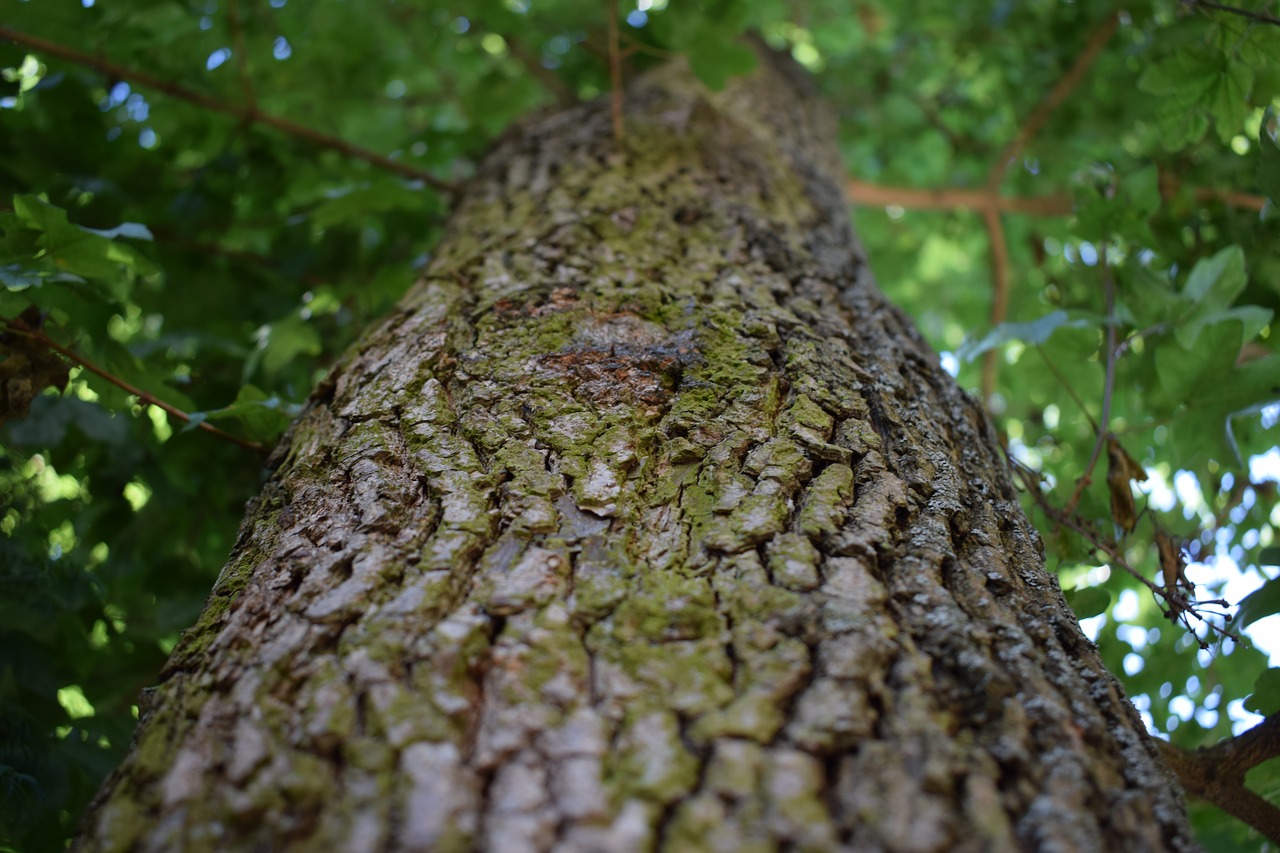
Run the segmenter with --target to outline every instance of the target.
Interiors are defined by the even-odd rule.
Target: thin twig
[[[612,120],[614,140],[619,147],[623,141],[623,102],[621,64],[621,58],[619,48],[619,36],[617,0],[605,0],[607,7],[609,61],[612,99]]]
[[[1280,844],[1280,809],[1247,787],[1245,781],[1246,771],[1266,760],[1280,756],[1280,715],[1273,713],[1256,726],[1241,734],[1211,746],[1195,750],[1182,749],[1160,739],[1153,739],[1164,760],[1188,792],[1215,805],[1254,828],[1275,843]]]
[[[568,107],[578,103],[578,98],[569,85],[550,69],[543,65],[539,59],[528,50],[519,39],[504,34],[502,37],[510,53],[528,72],[534,76],[553,97],[559,106]]]
[[[1118,27],[1120,13],[1112,12],[1102,22],[1068,71],[1026,120],[989,170],[986,186],[989,198],[999,197],[999,190],[1009,166],[1036,136],[1056,109],[1075,88]],[[984,220],[988,232],[992,262],[993,289],[989,324],[994,328],[1006,317],[1009,296],[1008,273],[1009,262],[1006,242],[997,206],[989,202],[983,209]],[[982,388],[983,398],[989,400],[994,392],[998,369],[997,353],[993,350],[983,355]]]
[[[1115,543],[1106,540],[1072,513],[1068,513],[1053,506],[1033,478],[1039,475],[1013,458],[1005,447],[1006,457],[1032,499],[1048,518],[1060,526],[1069,528],[1085,539],[1096,550],[1107,556],[1110,561],[1149,589],[1151,593],[1169,607],[1169,611],[1163,611],[1168,618],[1184,626],[1189,633],[1196,638],[1202,648],[1208,648],[1207,643],[1196,634],[1190,620],[1192,615],[1210,631],[1222,637],[1245,645],[1244,640],[1234,631],[1218,625],[1206,618],[1201,611],[1207,605],[1226,606],[1226,602],[1219,599],[1196,602],[1172,580],[1167,579],[1163,586],[1146,577],[1130,564]],[[1224,616],[1219,613],[1211,613],[1215,616]]]
[[[1034,347],[1046,366],[1075,403],[1094,431],[1098,429],[1097,424],[1089,413],[1085,404],[1057,367],[1045,353],[1042,346],[1038,345]]]
[[[1280,25],[1280,19],[1271,15],[1217,3],[1206,0],[1182,0],[1185,4],[1191,7],[1205,8],[1225,12],[1247,18],[1255,22],[1276,25]]]
[[[1009,297],[1009,260],[1007,243],[999,212],[994,206],[987,206],[982,212],[989,240],[993,292],[989,323],[992,328],[996,328],[1006,320]],[[989,349],[983,356],[981,386],[982,399],[989,402],[994,393],[998,370],[997,349]]]
[[[12,333],[26,337],[57,352],[66,358],[139,399],[142,403],[156,406],[184,423],[192,423],[194,418],[180,409],[135,386],[68,348],[55,341],[39,329],[31,329],[9,323],[6,327]],[[217,437],[265,456],[271,450],[260,443],[247,440],[222,430],[205,421],[196,421],[196,427]]]
[[[988,174],[987,187],[994,190],[1002,181],[1009,166],[1038,134],[1056,109],[1076,87],[1118,28],[1120,18],[1119,13],[1113,11],[1104,20],[1091,36],[1072,66],[1028,118],[992,166]]]
[[[846,195],[853,204],[860,206],[896,206],[912,210],[963,211],[983,211],[990,207],[1006,213],[1018,213],[1039,216],[1066,216],[1073,213],[1073,199],[1068,193],[1025,197],[1006,196],[983,189],[977,190],[960,188],[928,189],[883,185],[848,177],[845,182]],[[1195,187],[1190,189],[1195,200],[1202,202],[1220,202],[1231,207],[1261,211],[1266,203],[1265,197],[1226,189]],[[1177,190],[1176,184],[1161,185],[1162,196],[1169,197]]]
[[[426,170],[390,158],[285,119],[260,111],[253,107],[230,104],[156,77],[74,49],[61,44],[0,26],[0,38],[94,69],[108,76],[145,86],[216,112],[233,116],[245,122],[256,122],[372,165],[416,179],[442,192],[455,196],[462,190],[459,185],[436,177]]]
[[[248,58],[244,40],[242,23],[239,14],[239,0],[229,0],[228,11],[229,23],[233,41],[241,87],[247,106],[251,112],[256,112],[256,101],[248,66]]]
[[[905,209],[950,211],[955,210],[981,211],[993,206],[999,211],[1048,216],[1071,215],[1073,208],[1072,198],[1065,194],[1025,197],[1009,197],[987,191],[957,188],[937,189],[921,189],[881,185],[849,177],[845,182],[846,194],[854,204],[862,206],[883,206],[896,205]]]
[[[672,59],[679,55],[678,52],[667,50],[643,43],[630,33],[623,32],[619,35],[629,43],[626,53],[643,53],[659,59]]]
[[[1109,268],[1105,244],[1099,244],[1099,255],[1098,262],[1103,279],[1104,299],[1106,311],[1106,363],[1101,411],[1097,425],[1095,443],[1087,464],[1082,474],[1077,480],[1075,488],[1064,509],[1069,514],[1073,512],[1084,490],[1091,483],[1092,472],[1098,461],[1109,428],[1116,367],[1120,352],[1117,342],[1116,318],[1114,304],[1114,282]]]

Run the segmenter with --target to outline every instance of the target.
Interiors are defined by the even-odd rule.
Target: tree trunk
[[[831,121],[794,71],[767,56],[757,74],[710,94],[677,65],[643,78],[628,91],[625,142],[613,142],[607,103],[536,118],[507,134],[473,180],[428,271],[395,311],[336,366],[272,460],[275,468],[197,625],[184,636],[145,707],[134,747],[92,808],[79,843],[82,850],[832,850],[940,851],[1025,849],[1063,851],[1193,849],[1179,792],[1157,759],[1137,715],[1080,630],[1043,560],[981,409],[955,385],[906,319],[875,290],[847,220]]]

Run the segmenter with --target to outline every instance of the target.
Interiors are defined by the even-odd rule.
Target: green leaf
[[[1262,549],[1259,554],[1258,561],[1260,565],[1269,565],[1280,566],[1280,546],[1270,546]]]
[[[69,222],[66,211],[48,204],[37,197],[20,195],[14,197],[14,210],[20,222],[28,228],[42,232],[36,244],[46,252],[58,270],[107,283],[116,299],[123,299],[129,292],[129,279],[124,273],[143,276],[157,273],[160,269],[131,247]]]
[[[1208,90],[1213,83],[1213,74],[1218,70],[1218,63],[1212,55],[1200,50],[1183,50],[1169,58],[1149,66],[1139,80],[1139,88],[1154,95],[1173,96],[1181,99],[1197,97]]]
[[[1257,621],[1280,612],[1280,579],[1273,579],[1266,582],[1263,586],[1251,593],[1241,600],[1234,621],[1235,627],[1244,628]]]
[[[39,286],[44,278],[35,270],[26,268],[20,264],[10,264],[0,268],[0,282],[7,290],[16,291]]]
[[[1193,348],[1202,329],[1208,324],[1222,317],[1223,313],[1243,290],[1247,282],[1243,249],[1237,245],[1231,245],[1209,258],[1200,260],[1192,270],[1181,294],[1191,301],[1191,307],[1179,320],[1174,330],[1175,337],[1184,348],[1189,350]]]
[[[1110,605],[1112,597],[1110,592],[1101,587],[1094,586],[1090,587],[1079,587],[1064,592],[1067,601],[1078,619],[1087,619],[1105,612]]]
[[[691,71],[706,85],[713,90],[723,89],[729,78],[747,73],[755,68],[757,60],[755,53],[748,47],[735,41],[716,41],[712,40],[699,45],[690,55],[689,59]]]
[[[1218,135],[1223,144],[1228,144],[1243,128],[1244,121],[1249,109],[1248,96],[1253,84],[1253,70],[1243,63],[1228,61],[1218,74],[1210,95],[1210,108],[1214,118]]]
[[[263,327],[258,333],[259,351],[262,367],[269,374],[278,373],[299,355],[314,356],[320,354],[322,347],[319,332],[296,312],[276,322]]]
[[[433,214],[438,204],[438,194],[409,186],[404,181],[380,181],[370,185],[343,188],[330,193],[330,200],[316,208],[311,215],[311,221],[316,227],[325,228],[358,217],[395,210],[417,210],[431,206]]]
[[[1272,667],[1260,673],[1253,685],[1253,692],[1245,701],[1245,708],[1255,713],[1267,715],[1280,711],[1280,668]]]
[[[250,437],[259,440],[272,440],[280,435],[301,410],[301,406],[283,400],[275,395],[270,395],[252,384],[247,384],[241,388],[234,403],[225,408],[193,414],[193,425],[197,415],[202,419],[215,420],[233,418],[241,423]]]
[[[1258,144],[1259,152],[1256,176],[1260,190],[1270,198],[1273,205],[1280,205],[1280,143],[1268,132],[1268,128],[1279,121],[1274,107],[1267,107],[1259,131]]]
[[[1018,323],[1002,323],[977,342],[967,342],[958,349],[957,357],[966,361],[972,361],[978,356],[985,352],[1015,340],[1032,345],[1044,344],[1058,328],[1085,327],[1091,324],[1090,319],[1080,316],[1073,320],[1067,311],[1056,310],[1034,321]]]
[[[148,228],[140,223],[127,222],[110,229],[93,229],[81,226],[82,230],[108,239],[119,237],[149,241],[153,241],[154,237]]]

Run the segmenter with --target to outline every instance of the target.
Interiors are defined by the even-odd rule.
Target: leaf
[[[1087,619],[1105,612],[1110,605],[1112,596],[1107,590],[1096,586],[1091,587],[1080,587],[1064,592],[1067,601],[1078,619]]]
[[[1221,250],[1211,257],[1198,261],[1193,268],[1183,289],[1183,294],[1196,301],[1211,299],[1228,305],[1243,289],[1246,282],[1243,251],[1238,245],[1231,245]]]
[[[1240,603],[1233,621],[1236,628],[1244,628],[1257,621],[1280,612],[1280,578],[1267,581],[1263,586],[1246,596]]]
[[[48,204],[37,197],[19,195],[14,197],[14,210],[20,222],[28,228],[43,232],[36,245],[45,250],[57,269],[112,285],[113,295],[122,300],[128,293],[128,279],[121,272],[144,276],[157,273],[160,269],[127,244],[107,238],[69,222],[66,211]]]
[[[1245,708],[1258,714],[1267,715],[1280,711],[1280,668],[1271,667],[1259,674],[1253,685],[1253,692],[1245,701]]]
[[[1144,482],[1148,479],[1145,469],[1130,456],[1114,436],[1107,436],[1107,445],[1109,465],[1106,478],[1109,492],[1112,517],[1114,521],[1126,534],[1132,532],[1136,523],[1136,511],[1131,485],[1133,481]]]
[[[155,240],[152,233],[144,224],[127,222],[110,229],[95,229],[79,226],[85,231],[109,239],[120,237],[149,241]]]
[[[301,406],[283,400],[277,396],[268,394],[250,383],[241,388],[234,403],[221,409],[192,414],[192,424],[198,416],[201,421],[234,418],[242,424],[251,438],[262,440],[270,440],[278,437],[301,410]]]
[[[1253,84],[1253,71],[1247,64],[1228,60],[1218,73],[1210,94],[1210,109],[1214,118],[1218,135],[1223,144],[1228,144],[1241,131],[1249,109],[1248,96]]]
[[[1273,205],[1280,205],[1280,143],[1268,132],[1268,128],[1280,121],[1274,107],[1268,107],[1260,125],[1258,141],[1259,156],[1256,175],[1259,186],[1263,193],[1271,199]]]
[[[299,355],[315,356],[319,354],[322,348],[319,332],[298,314],[294,313],[261,329],[258,336],[261,362],[263,369],[269,374],[278,373]]]
[[[1270,546],[1262,549],[1259,554],[1258,561],[1259,565],[1269,565],[1280,566],[1280,546]]]
[[[1196,97],[1212,85],[1212,74],[1218,69],[1214,57],[1201,50],[1183,50],[1166,59],[1149,66],[1139,80],[1139,89],[1157,95],[1173,96],[1181,98]]]
[[[0,282],[7,290],[16,291],[39,286],[44,278],[35,270],[27,268],[20,264],[11,264],[0,268]]]
[[[1034,321],[1017,323],[1003,323],[997,326],[978,342],[967,342],[958,349],[957,356],[964,361],[972,361],[985,352],[1016,340],[1032,345],[1044,344],[1056,330],[1062,327],[1080,327],[1088,324],[1080,320],[1070,320],[1070,316],[1066,311],[1056,310]]]
[[[422,187],[414,188],[401,181],[380,181],[371,185],[355,187],[345,187],[329,194],[330,199],[315,209],[309,218],[317,228],[327,228],[345,221],[370,214],[382,213],[393,210],[419,210],[430,206],[433,214],[438,203],[438,194],[425,191]]]
[[[118,447],[128,441],[129,429],[126,418],[113,415],[96,402],[89,402],[70,396],[57,396],[43,395],[33,399],[28,417],[7,425],[7,438],[14,446],[37,447],[57,447],[63,443],[71,426],[77,427],[84,436],[94,442]]]

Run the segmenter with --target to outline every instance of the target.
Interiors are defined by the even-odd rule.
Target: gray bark
[[[886,850],[1192,850],[1179,791],[1160,764],[1135,712],[1080,630],[1043,560],[981,409],[955,385],[906,319],[875,290],[847,220],[831,119],[791,71],[766,58],[759,73],[710,94],[677,65],[642,79],[628,91],[625,143],[613,144],[607,105],[594,104],[527,121],[500,141],[459,205],[437,257],[400,306],[335,368],[273,458],[274,470],[197,625],[183,637],[145,709],[133,750],[98,798],[79,843],[82,850]]]

